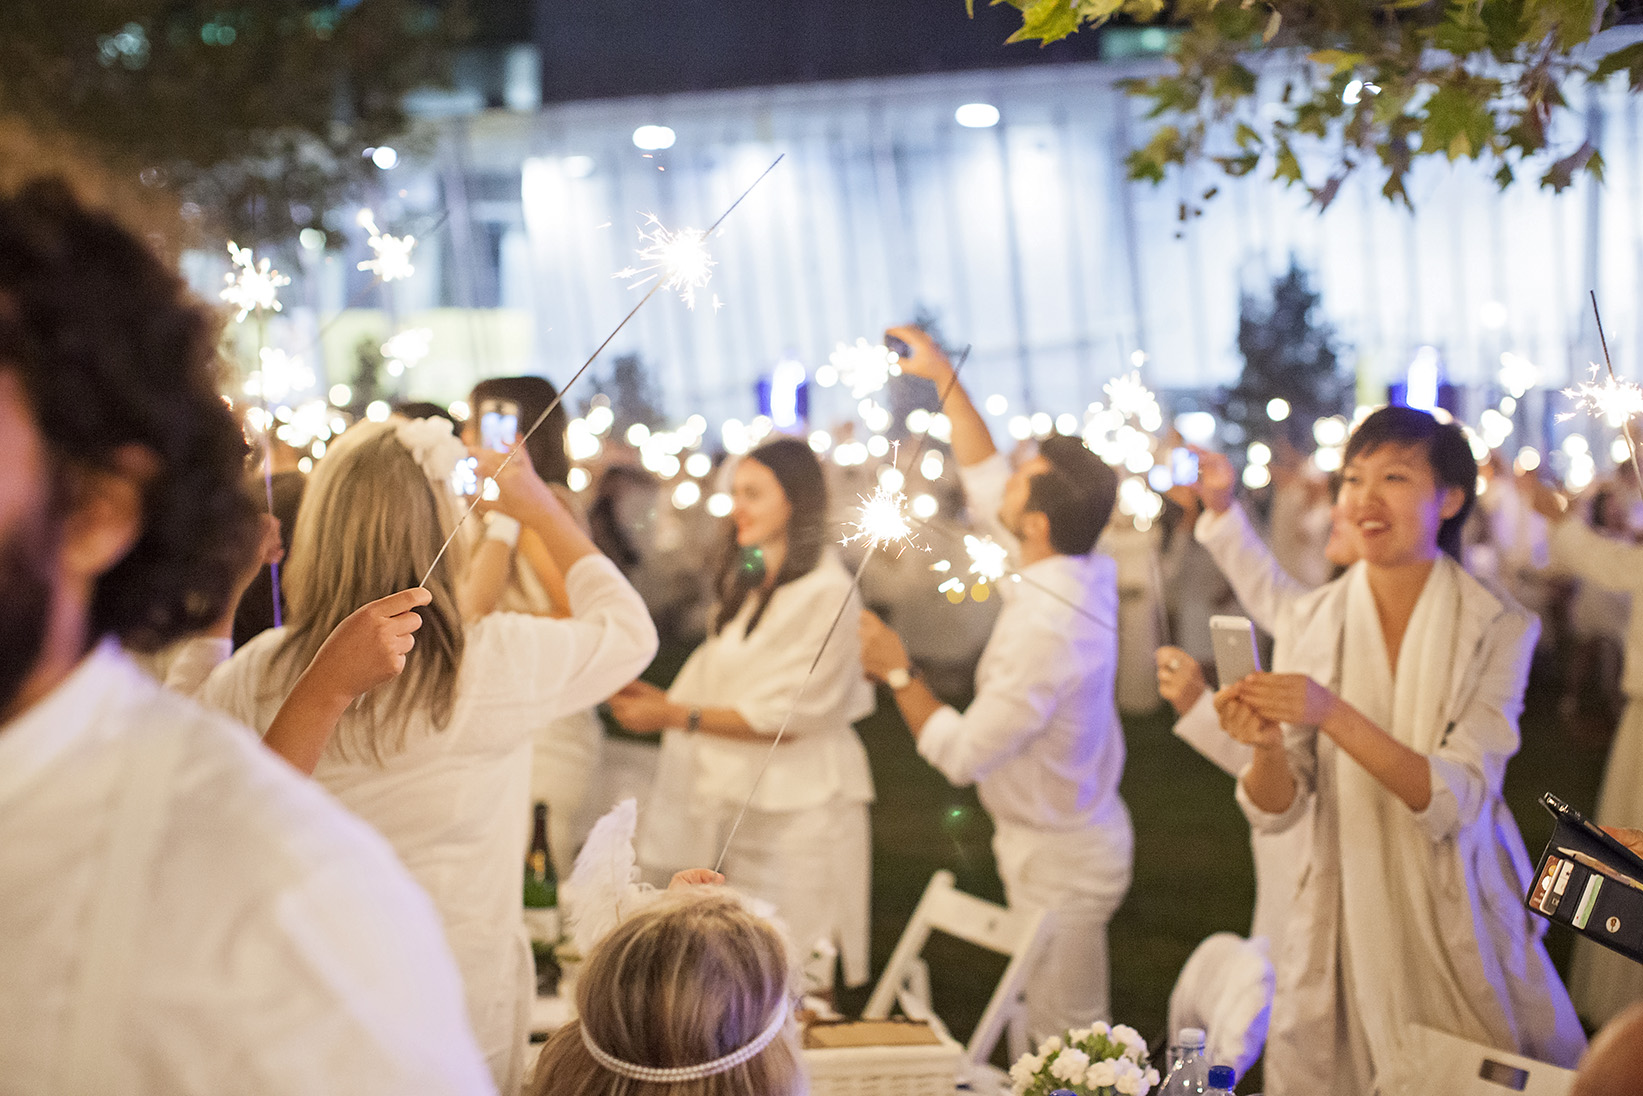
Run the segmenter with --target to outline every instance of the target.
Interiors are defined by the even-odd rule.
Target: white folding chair
[[[1422,1058],[1421,1077],[1428,1091],[1453,1096],[1505,1096],[1509,1093],[1522,1093],[1526,1096],[1566,1096],[1573,1084],[1576,1072],[1547,1063],[1487,1047],[1424,1025],[1411,1025],[1414,1049]]]
[[[1211,934],[1193,951],[1179,975],[1169,1000],[1169,1035],[1171,1040],[1182,1027],[1199,1027],[1206,1032],[1206,1056],[1211,1063],[1232,1065],[1241,1078],[1261,1055],[1267,1033],[1276,979],[1262,940],[1250,941],[1230,932]]]
[[[1049,914],[1034,907],[1006,908],[956,890],[954,873],[944,869],[934,873],[863,1013],[863,1019],[884,1019],[897,1002],[908,1016],[938,1022],[931,1010],[928,971],[920,956],[931,932],[936,930],[1010,958],[966,1048],[970,1061],[985,1066],[1006,1027],[1010,1025],[1012,1059],[1027,1051],[1022,996],[1030,964],[1049,927]]]

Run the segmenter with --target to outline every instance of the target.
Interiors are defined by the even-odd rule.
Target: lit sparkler
[[[265,256],[259,261],[254,258],[252,249],[239,247],[235,242],[229,241],[226,246],[235,269],[225,275],[226,286],[220,293],[221,299],[238,309],[237,322],[243,322],[251,312],[282,311],[278,298],[278,289],[290,284],[290,279],[272,268],[271,260]]]
[[[899,355],[882,344],[874,344],[863,338],[858,338],[853,346],[840,342],[830,356],[829,362],[834,368],[840,381],[851,389],[853,398],[860,399],[881,391],[887,385],[889,378],[900,374]]]
[[[1126,375],[1115,378],[1104,385],[1104,390],[1111,408],[1127,419],[1134,418],[1140,429],[1150,433],[1161,429],[1163,422],[1162,411],[1154,393],[1142,383],[1139,373],[1133,371]]]
[[[977,576],[981,582],[995,583],[1007,573],[1008,549],[989,537],[978,537],[967,533],[964,538],[964,545],[970,561],[969,573]]]
[[[264,347],[260,351],[260,368],[252,373],[245,383],[245,394],[258,397],[265,402],[279,403],[293,393],[311,388],[315,382],[314,372],[299,357],[290,355],[282,349]]]
[[[858,519],[850,524],[856,531],[842,541],[846,545],[861,541],[874,550],[881,550],[897,544],[902,549],[913,545],[914,532],[907,518],[904,493],[891,490],[881,483],[870,497],[863,497]]]
[[[1612,428],[1622,428],[1632,419],[1643,413],[1643,388],[1633,382],[1621,380],[1611,375],[1599,382],[1599,365],[1593,364],[1590,368],[1590,378],[1564,390],[1563,394],[1575,402],[1576,411],[1558,415],[1559,422],[1573,418],[1577,412],[1583,411],[1606,422]]]
[[[380,282],[388,283],[409,278],[416,270],[410,258],[416,243],[416,237],[409,235],[398,237],[382,233],[378,228],[371,210],[362,208],[356,220],[369,234],[368,243],[373,253],[373,258],[358,263],[358,269],[375,275]]]
[[[662,287],[677,293],[688,308],[695,309],[697,291],[709,283],[716,263],[707,246],[708,232],[693,228],[683,228],[676,231],[667,229],[654,214],[646,214],[646,227],[640,227],[639,235],[642,245],[638,252],[640,263],[617,272],[613,277],[633,280],[628,288],[635,288],[660,277]],[[715,295],[712,306],[717,310],[722,304]]]

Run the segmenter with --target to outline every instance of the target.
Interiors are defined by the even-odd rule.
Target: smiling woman
[[[1263,616],[1284,621],[1289,655],[1281,670],[1231,682],[1215,700],[1224,729],[1255,750],[1237,793],[1253,827],[1269,834],[1308,824],[1311,848],[1280,953],[1266,1076],[1269,1092],[1418,1090],[1419,1057],[1406,1034],[1416,1022],[1569,1067],[1585,1043],[1573,1010],[1519,899],[1529,886],[1527,850],[1500,797],[1504,768],[1520,744],[1517,723],[1538,625],[1530,614],[1466,574],[1457,561],[1461,526],[1474,501],[1476,467],[1461,429],[1415,409],[1388,406],[1368,417],[1347,444],[1339,514],[1363,556],[1341,579],[1310,593],[1286,593],[1275,564],[1245,523],[1230,519],[1224,500],[1198,532],[1241,595],[1266,593]]]

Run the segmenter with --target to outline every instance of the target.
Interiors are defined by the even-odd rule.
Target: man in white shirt
[[[238,726],[158,687],[118,647],[148,651],[206,626],[221,613],[257,537],[256,516],[240,490],[246,443],[216,390],[218,320],[139,238],[78,202],[61,182],[35,182],[0,198],[0,1052],[0,1093],[491,1093],[491,1081],[466,1023],[459,980],[433,909],[382,841]]]
[[[1000,583],[1006,601],[977,667],[975,699],[963,714],[939,701],[913,672],[900,638],[869,612],[862,616],[862,658],[868,676],[888,684],[923,756],[957,786],[973,783],[995,823],[994,849],[1010,903],[1043,907],[1052,913],[1051,937],[1027,983],[1028,1029],[1034,1040],[1110,1017],[1106,925],[1129,889],[1134,841],[1128,811],[1117,793],[1126,753],[1114,697],[1118,600],[1115,562],[1093,551],[1116,496],[1116,474],[1076,438],[1052,437],[1012,475],[942,350],[920,329],[902,326],[889,332],[912,348],[901,369],[935,382],[952,427],[952,445],[972,513],[1015,554],[1020,580]]]

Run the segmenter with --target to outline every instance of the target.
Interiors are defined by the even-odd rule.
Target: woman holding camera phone
[[[1281,622],[1289,656],[1284,672],[1255,674],[1225,686],[1214,702],[1224,729],[1254,752],[1238,783],[1238,797],[1253,827],[1277,833],[1310,815],[1311,854],[1297,889],[1281,953],[1265,1069],[1269,1093],[1421,1092],[1420,1046],[1413,1025],[1423,1024],[1494,1047],[1572,1068],[1586,1040],[1540,939],[1543,928],[1522,907],[1532,865],[1500,791],[1505,764],[1519,747],[1517,720],[1538,625],[1530,614],[1469,576],[1457,562],[1462,527],[1475,498],[1476,465],[1462,430],[1415,409],[1388,406],[1367,417],[1347,444],[1339,513],[1357,539],[1361,559],[1340,578],[1311,593],[1285,586],[1273,558],[1231,501],[1231,484],[1205,493],[1210,512],[1196,531],[1255,614]]]

